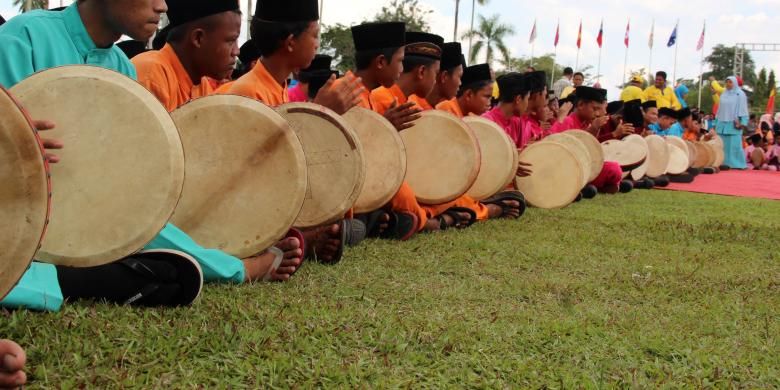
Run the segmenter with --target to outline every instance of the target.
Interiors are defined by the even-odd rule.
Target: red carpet
[[[747,171],[730,170],[711,175],[700,174],[695,179],[693,183],[688,184],[672,183],[667,187],[660,189],[679,191],[714,194],[731,196],[766,199],[780,200],[780,172],[760,171],[751,170]]]

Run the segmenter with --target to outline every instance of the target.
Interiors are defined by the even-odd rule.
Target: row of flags
[[[679,24],[679,20],[678,20],[667,42],[667,47],[674,47],[677,43],[677,35]],[[604,32],[603,28],[604,24],[602,18],[597,39],[598,48],[602,48],[604,40]],[[703,49],[706,30],[706,20],[697,44],[696,49],[698,51]],[[537,38],[537,23],[535,19],[529,41],[530,44],[534,44]],[[629,48],[630,44],[630,18],[627,24],[624,41],[626,48]],[[576,43],[579,50],[582,46],[582,35],[583,25],[581,19],[579,26],[578,34]],[[648,46],[651,50],[654,45],[654,20],[650,32]],[[557,49],[560,39],[560,22],[558,22],[555,36],[554,45]]]

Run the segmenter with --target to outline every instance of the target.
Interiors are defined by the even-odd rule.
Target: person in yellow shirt
[[[644,101],[656,101],[657,108],[671,108],[675,110],[680,110],[682,107],[672,87],[667,85],[667,74],[663,71],[656,72],[655,84],[644,90]]]
[[[721,94],[725,91],[725,87],[720,84],[713,76],[709,76],[710,85],[710,89],[712,94],[713,104],[713,110],[712,108],[713,115],[717,115],[718,110],[720,101]]]
[[[644,92],[641,88],[644,83],[644,78],[640,75],[633,75],[629,83],[623,90],[621,94],[620,98],[623,102],[627,102],[637,100],[645,101],[645,96]]]

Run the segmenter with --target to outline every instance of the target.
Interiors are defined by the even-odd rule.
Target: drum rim
[[[51,196],[52,190],[48,163],[42,141],[39,134],[27,112],[23,109],[18,101],[4,88],[0,85],[0,100],[5,100],[8,104],[7,113],[15,117],[8,120],[26,124],[29,131],[27,138],[31,141],[26,147],[37,151],[41,158],[37,160],[36,166],[40,188],[43,196],[36,203],[45,203],[43,210],[38,210],[42,215],[38,224],[24,223],[20,226],[30,226],[39,225],[39,228],[31,229],[31,234],[38,239],[33,239],[31,246],[19,251],[27,253],[26,255],[16,254],[9,255],[8,258],[17,262],[19,272],[8,277],[9,284],[5,286],[0,286],[0,300],[4,299],[22,277],[37,253],[45,236],[51,211]],[[16,148],[20,147],[17,143]],[[23,136],[19,133],[19,137]]]
[[[156,97],[137,81],[117,71],[99,66],[78,64],[58,66],[39,71],[31,75],[10,89],[11,93],[22,95],[29,91],[36,90],[34,83],[39,83],[70,78],[80,78],[86,80],[102,80],[123,88],[146,104],[150,114],[160,121],[160,126],[171,150],[169,161],[171,175],[175,180],[165,197],[167,201],[156,210],[159,218],[144,229],[139,229],[121,244],[103,248],[88,255],[78,256],[68,253],[50,253],[47,249],[46,240],[42,241],[42,246],[37,256],[38,260],[58,265],[81,267],[97,266],[112,262],[128,256],[136,252],[153,240],[166,225],[173,214],[181,194],[185,177],[184,164],[184,154],[179,132],[170,115]],[[56,208],[53,208],[51,218],[54,222]],[[49,225],[48,232],[57,225],[56,220],[54,225]]]
[[[567,154],[575,163],[577,171],[575,176],[577,179],[577,183],[575,184],[577,187],[576,191],[572,191],[573,193],[568,203],[560,205],[557,204],[552,207],[547,207],[544,209],[559,209],[564,208],[574,202],[574,201],[585,184],[580,181],[583,176],[582,171],[583,170],[578,160],[570,150],[560,143],[552,141],[545,142],[538,142],[529,145],[520,152],[520,158],[521,162],[523,153],[533,148],[546,147],[557,147],[559,152],[563,154]],[[516,177],[515,180],[515,187],[522,193],[519,184],[519,180],[525,180],[524,178]],[[524,195],[529,204],[535,207],[540,207],[534,204],[532,197],[530,199],[524,192]]]
[[[479,179],[482,172],[482,165],[480,162],[480,172],[471,187],[465,194],[476,200],[482,200],[494,195],[504,189],[512,182],[517,170],[517,157],[518,153],[514,144],[504,130],[494,122],[485,118],[474,116],[463,117],[463,121],[470,127],[474,124],[486,126],[492,129],[495,133],[499,135],[504,142],[502,143],[507,147],[507,151],[512,157],[513,161],[507,173],[503,178],[502,182],[492,187],[493,191],[489,194],[483,193],[478,193],[474,191],[474,186]],[[480,148],[480,159],[485,155]],[[476,135],[476,131],[472,128],[472,132]],[[510,168],[515,166],[515,170]]]

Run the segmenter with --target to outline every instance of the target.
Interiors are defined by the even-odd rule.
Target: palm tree
[[[483,6],[487,4],[490,0],[472,0],[472,4],[471,21],[470,30],[474,29],[475,10],[477,3],[481,6]],[[469,55],[470,55],[472,48],[472,40],[470,37],[469,42]]]
[[[486,53],[485,57],[488,64],[492,64],[494,56],[494,49],[498,49],[504,61],[508,62],[511,57],[508,49],[504,41],[506,37],[515,33],[512,26],[500,23],[498,14],[489,18],[479,15],[479,25],[477,30],[471,30],[465,33],[462,38],[467,39],[477,38],[473,46],[473,50],[470,54],[470,63],[475,63],[477,58],[484,47]]]
[[[49,0],[31,0],[31,9],[49,9]],[[19,7],[19,12],[24,12],[27,6],[28,0],[14,0],[14,5]]]

